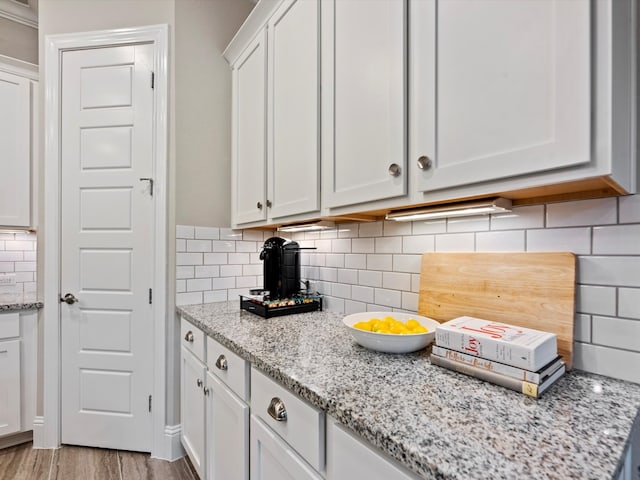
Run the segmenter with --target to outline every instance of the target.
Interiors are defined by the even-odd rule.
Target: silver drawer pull
[[[267,410],[268,414],[277,421],[287,421],[287,414],[286,409],[284,403],[280,398],[273,397]]]
[[[184,339],[186,341],[192,343],[194,340],[194,336],[192,332],[193,331],[188,331],[185,336]]]
[[[228,369],[228,363],[226,358],[222,353],[217,359],[215,363],[215,366],[219,369],[225,371]]]

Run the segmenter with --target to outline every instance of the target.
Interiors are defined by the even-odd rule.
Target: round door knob
[[[401,173],[401,168],[398,164],[394,163],[393,163],[389,166],[388,170],[389,174],[394,177],[398,177]]]
[[[277,397],[273,397],[268,407],[267,412],[270,416],[276,420],[282,422],[287,420],[287,414],[285,406],[283,401]]]
[[[225,356],[221,354],[217,359],[215,363],[215,366],[219,369],[225,371],[228,369],[228,364],[227,360]]]
[[[263,206],[262,202],[258,201],[256,205],[257,208],[261,210],[263,207]]]
[[[422,170],[427,170],[431,168],[432,166],[432,162],[430,158],[426,156],[422,156],[418,158],[417,163],[418,167]]]
[[[194,341],[194,336],[192,332],[193,331],[188,331],[185,335],[184,340],[191,343]]]
[[[69,293],[66,293],[63,298],[62,296],[60,299],[60,302],[63,302],[68,304],[71,305],[78,302],[79,300],[73,294]]]

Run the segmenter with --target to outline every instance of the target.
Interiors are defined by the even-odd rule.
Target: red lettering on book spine
[[[468,340],[467,345],[463,345],[462,348],[463,350],[471,353],[475,355],[479,355],[479,353],[478,346],[481,344],[478,340],[473,337],[468,337]]]

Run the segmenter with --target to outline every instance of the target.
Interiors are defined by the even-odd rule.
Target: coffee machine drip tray
[[[240,295],[240,308],[260,316],[264,318],[268,318],[298,313],[317,311],[322,311],[322,296],[318,293],[298,293],[284,299],[272,299],[267,295],[250,295],[248,296]]]

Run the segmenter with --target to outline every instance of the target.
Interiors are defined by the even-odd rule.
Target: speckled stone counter
[[[265,319],[239,309],[238,301],[179,307],[178,312],[213,338],[251,362],[256,367],[339,421],[347,427],[421,476],[430,479],[610,479],[618,472],[634,421],[639,423],[640,385],[581,372],[569,372],[538,400],[485,382],[431,365],[426,351],[413,354],[395,355],[372,352],[355,344],[341,322],[342,315],[329,312],[318,312]]]
[[[35,294],[0,294],[0,312],[6,311],[38,309],[43,307],[42,302],[38,302]]]

